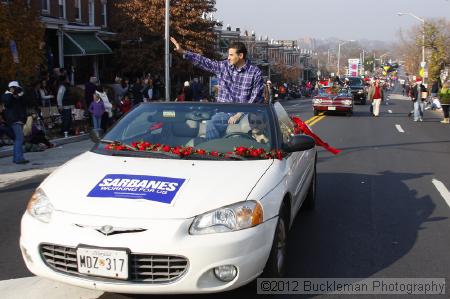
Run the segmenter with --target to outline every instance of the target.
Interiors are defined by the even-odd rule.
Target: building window
[[[88,6],[89,24],[90,26],[94,26],[95,24],[95,7],[94,0],[89,0]]]
[[[103,27],[107,27],[107,1],[105,0],[101,0],[102,7],[101,11],[102,25]]]
[[[65,2],[67,1],[63,0],[58,0],[59,17],[65,19],[66,19],[66,7]]]
[[[41,0],[41,12],[44,14],[50,14],[50,0]]]
[[[81,21],[81,0],[73,0],[76,2],[74,3],[75,9],[75,18],[77,21]]]

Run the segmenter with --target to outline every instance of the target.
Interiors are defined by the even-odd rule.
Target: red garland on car
[[[150,151],[171,153],[181,157],[185,157],[196,154],[199,155],[206,155],[218,157],[232,158],[234,156],[249,157],[253,158],[276,159],[283,160],[283,153],[279,150],[274,150],[267,152],[261,148],[254,148],[252,147],[248,148],[240,146],[235,148],[233,152],[221,153],[217,151],[207,151],[203,149],[196,149],[192,147],[188,147],[180,146],[172,147],[168,145],[160,144],[154,144],[143,141],[138,142],[133,142],[130,147],[119,142],[114,142],[105,146],[105,150],[132,151]]]
[[[317,135],[313,133],[310,129],[300,118],[293,116],[291,116],[292,121],[295,123],[295,134],[297,134],[302,133],[312,137],[315,141],[316,145],[324,147],[327,150],[335,155],[339,154],[342,151],[340,150],[330,146],[329,144],[321,140]]]

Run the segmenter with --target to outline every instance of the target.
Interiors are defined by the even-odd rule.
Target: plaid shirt
[[[185,52],[184,58],[191,61],[195,66],[215,74],[218,78],[219,82],[219,92],[217,102],[225,102],[246,103],[263,102],[263,96],[262,98],[264,84],[263,81],[262,74],[259,68],[253,65],[247,60],[244,66],[239,69],[229,63],[228,60],[218,61],[212,60],[191,52]]]

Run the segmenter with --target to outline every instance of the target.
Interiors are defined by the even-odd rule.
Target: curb
[[[89,139],[89,134],[81,134],[83,135],[71,136],[66,138],[62,138],[54,139],[50,141],[52,143],[56,145],[54,146],[60,146],[66,144],[77,142]],[[11,156],[13,155],[13,151],[12,146],[10,146],[6,149],[2,150],[0,150],[0,158]]]

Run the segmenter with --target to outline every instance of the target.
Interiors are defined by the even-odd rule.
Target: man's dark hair
[[[247,56],[247,50],[245,44],[241,42],[232,42],[229,47],[229,49],[235,49],[237,54],[238,54],[242,53],[245,60]]]

